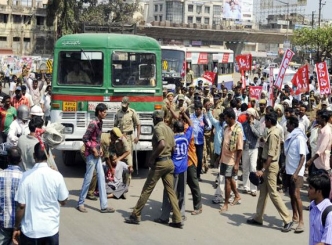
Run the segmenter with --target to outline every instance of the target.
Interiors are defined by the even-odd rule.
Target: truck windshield
[[[65,85],[72,85],[101,86],[103,83],[103,63],[104,61],[102,52],[90,51],[62,51],[59,53],[58,66],[58,84]]]
[[[155,54],[149,53],[124,52],[120,51],[114,51],[112,55],[112,59],[111,63],[112,67],[111,78],[113,86],[126,87],[143,86],[156,87],[156,58]]]

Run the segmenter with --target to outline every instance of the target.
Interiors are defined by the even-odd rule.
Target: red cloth
[[[242,123],[241,124],[247,121],[247,114],[242,114],[238,116],[238,122]]]

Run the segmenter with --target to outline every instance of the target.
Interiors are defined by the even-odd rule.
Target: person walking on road
[[[84,206],[84,202],[86,197],[88,193],[89,188],[93,175],[94,169],[96,169],[98,181],[99,197],[100,199],[101,213],[113,213],[116,211],[112,208],[107,208],[107,198],[105,182],[105,177],[104,170],[102,164],[101,158],[103,155],[103,150],[101,146],[101,137],[103,121],[106,117],[107,113],[107,107],[104,103],[100,103],[96,106],[95,113],[96,118],[90,122],[86,131],[83,137],[83,141],[85,145],[85,152],[84,154],[86,158],[86,171],[78,203],[77,210],[84,213],[88,213]]]
[[[181,216],[178,204],[178,200],[175,192],[173,188],[174,176],[173,177],[174,169],[174,165],[171,157],[175,146],[174,134],[171,128],[164,123],[164,111],[160,110],[156,110],[153,114],[154,132],[152,140],[152,145],[153,147],[152,154],[149,161],[150,170],[145,183],[143,187],[141,195],[129,218],[124,221],[130,224],[139,224],[141,219],[141,212],[150,196],[158,181],[161,178],[173,210],[173,222],[168,224],[172,227],[177,228],[182,228],[181,220]]]
[[[270,196],[271,200],[278,211],[284,223],[284,227],[280,230],[283,232],[289,232],[293,226],[293,222],[285,204],[281,198],[277,190],[277,176],[279,169],[278,161],[280,154],[280,132],[276,126],[277,124],[277,113],[273,111],[265,115],[265,123],[267,130],[267,135],[266,142],[264,145],[262,153],[263,164],[263,168],[256,172],[257,177],[262,177],[263,175],[264,181],[260,187],[260,193],[256,209],[256,214],[254,217],[247,220],[247,224],[263,226],[263,217],[267,200],[268,195]]]

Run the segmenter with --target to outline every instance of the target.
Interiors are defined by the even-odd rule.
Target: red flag
[[[244,74],[244,70],[241,70],[241,77],[242,85],[242,89],[245,89],[246,87],[246,80]]]
[[[315,66],[317,74],[317,78],[321,94],[323,95],[326,94],[330,94],[330,84],[329,75],[326,62],[324,61],[325,62],[317,63]]]
[[[308,92],[309,90],[309,76],[308,65],[304,65],[298,69],[292,80],[292,84],[296,87],[295,95],[299,95],[299,94]]]
[[[284,77],[285,74],[291,60],[294,54],[293,50],[287,49],[284,55],[279,71],[279,73],[275,82],[274,85],[280,90],[282,86]]]
[[[242,55],[237,55],[236,57],[236,61],[238,65],[239,69],[239,71],[246,71],[251,70],[252,62],[252,55],[250,54],[246,54]]]
[[[262,90],[263,89],[262,86],[251,86],[250,85],[249,90],[250,99],[255,98],[257,100],[259,100],[261,96]]]
[[[205,71],[203,77],[203,78],[207,80],[211,83],[213,83],[216,75],[217,74],[211,71]]]

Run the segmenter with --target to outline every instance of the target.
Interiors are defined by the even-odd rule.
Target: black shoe
[[[183,228],[183,224],[181,222],[177,223],[171,222],[173,223],[169,223],[169,227],[170,226],[174,228],[184,229]]]
[[[140,222],[140,220],[136,217],[132,215],[130,215],[129,218],[125,219],[125,223],[132,224],[136,224],[137,226]]]
[[[95,196],[87,196],[86,199],[93,200],[93,201],[97,201],[99,199]]]
[[[121,196],[122,199],[127,199],[127,194],[125,193],[124,192]]]
[[[253,225],[261,226],[264,224],[260,222],[259,222],[252,218],[253,219],[249,219],[248,218],[247,223]]]
[[[168,224],[169,221],[168,220],[164,220],[160,218],[156,218],[158,219],[154,219],[154,222],[161,224]]]
[[[283,232],[289,232],[291,229],[293,225],[293,221],[289,222],[289,223],[284,225],[284,227],[280,230]]]

